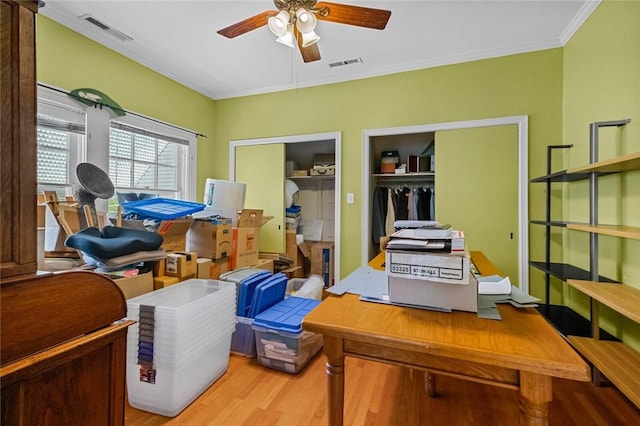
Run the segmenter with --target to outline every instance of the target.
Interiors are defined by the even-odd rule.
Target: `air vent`
[[[330,63],[329,65],[331,68],[348,65],[359,63],[363,63],[362,59],[359,56],[358,58],[346,60]]]
[[[79,17],[81,19],[82,19],[121,41],[132,41],[133,38],[113,28],[97,19],[91,15],[87,14]]]

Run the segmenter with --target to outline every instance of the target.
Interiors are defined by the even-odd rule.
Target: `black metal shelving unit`
[[[531,220],[530,223],[545,226],[545,261],[530,261],[530,266],[545,272],[545,291],[544,304],[538,307],[539,312],[564,336],[571,335],[575,336],[592,337],[591,321],[577,313],[569,307],[561,305],[551,305],[550,300],[550,294],[551,276],[564,282],[570,279],[577,279],[588,280],[597,278],[601,281],[608,282],[615,282],[617,281],[597,275],[597,265],[595,269],[595,278],[593,272],[593,257],[594,249],[597,256],[597,247],[591,247],[592,259],[592,271],[588,271],[569,264],[551,262],[551,228],[565,228],[571,222],[552,220],[551,215],[551,205],[552,183],[564,183],[577,181],[597,178],[610,172],[586,172],[572,173],[567,170],[552,172],[552,152],[557,149],[568,149],[574,146],[570,144],[565,145],[548,145],[547,150],[547,174],[530,180],[530,183],[546,183],[546,215],[545,220]],[[618,340],[603,330],[600,330],[600,337],[605,340]]]

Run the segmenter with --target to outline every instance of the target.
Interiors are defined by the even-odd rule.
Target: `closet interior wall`
[[[435,132],[429,132],[404,134],[377,136],[372,137],[369,162],[371,192],[369,196],[371,223],[369,231],[369,258],[373,257],[379,252],[380,246],[379,242],[380,237],[390,235],[393,231],[393,221],[401,219],[430,220],[435,220],[435,177],[433,164],[429,163],[428,171],[400,173],[381,173],[381,167],[383,152],[388,151],[398,151],[398,165],[407,164],[410,155],[414,156],[427,155],[435,157]],[[390,191],[396,196],[389,197]],[[416,194],[420,194],[418,198],[414,198]],[[389,216],[388,212],[394,213]]]

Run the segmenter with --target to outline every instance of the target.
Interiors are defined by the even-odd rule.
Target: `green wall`
[[[529,115],[529,176],[534,177],[546,174],[546,145],[573,142],[574,149],[554,155],[554,170],[588,163],[588,124],[593,121],[628,118],[633,121],[620,132],[603,132],[601,159],[639,150],[640,140],[640,2],[607,1],[600,5],[564,48],[560,48],[315,87],[215,101],[203,96],[72,31],[41,15],[37,19],[37,75],[40,82],[66,90],[82,87],[93,87],[110,95],[126,109],[191,129],[209,136],[198,140],[198,193],[202,193],[205,177],[228,178],[228,141],[233,140],[340,131],[342,135],[342,153],[343,175],[341,193],[354,192],[356,204],[342,203],[342,276],[347,274],[360,265],[362,193],[362,135],[364,129],[406,126],[517,115]],[[601,188],[601,219],[640,227],[639,171],[604,182]],[[640,242],[601,237],[601,268],[613,277],[640,288]],[[584,221],[588,219],[586,183],[553,190],[554,204],[553,217]],[[586,237],[571,230],[552,235],[552,259],[583,263],[588,259]],[[637,346],[640,329],[625,319],[605,311],[607,329]],[[552,303],[566,303],[586,315],[588,303],[585,297],[557,282],[553,284]],[[543,185],[529,185],[530,218],[544,218],[545,209]],[[536,260],[544,258],[544,228],[533,225],[530,229],[530,258]],[[543,274],[530,268],[531,293],[542,297]]]
[[[561,141],[562,117],[562,48],[422,70],[323,86],[217,101],[216,140],[220,147],[230,140],[337,131],[342,131],[342,194],[354,192],[356,203],[351,205],[343,201],[341,223],[341,264],[343,277],[360,265],[362,201],[362,132],[367,129],[406,126],[517,115],[530,115],[529,165],[532,175],[544,174],[545,144]],[[541,235],[533,235],[531,256],[543,257],[543,241]],[[225,158],[216,162],[216,172],[223,177],[229,172]],[[539,203],[544,200],[541,188],[532,188],[531,201]],[[541,283],[533,283],[533,294],[540,294]]]
[[[564,48],[563,141],[575,145],[563,155],[564,167],[575,167],[589,163],[589,122],[631,118],[631,122],[621,129],[601,129],[599,159],[603,160],[625,154],[640,151],[640,2],[604,1]],[[599,186],[599,222],[640,227],[640,170],[623,174],[601,178]],[[599,273],[640,289],[640,241],[600,236]],[[588,181],[566,185],[563,206],[563,215],[568,221],[589,222],[588,197]],[[565,231],[563,237],[565,261],[589,269],[589,233]],[[640,326],[603,307],[603,328],[640,349]],[[564,296],[564,302],[585,316],[589,315],[588,298],[576,291],[555,283]]]
[[[37,78],[39,82],[67,91],[84,87],[94,88],[107,94],[127,110],[167,122],[208,136],[208,138],[198,137],[198,160],[202,163],[208,158],[217,155],[214,138],[215,130],[214,120],[216,105],[215,101],[198,93],[71,30],[39,14],[36,21],[37,65]],[[203,194],[205,175],[198,172],[198,188],[196,194]]]
[[[341,232],[341,271],[343,276],[360,266],[362,198],[362,135],[364,129],[406,126],[517,115],[529,115],[529,167],[531,176],[544,174],[545,145],[560,142],[562,134],[562,81],[563,49],[555,49],[433,68],[341,83],[217,101],[210,100],[42,16],[38,16],[37,28],[38,81],[67,90],[89,86],[105,92],[127,109],[195,130],[209,137],[198,141],[198,193],[202,193],[205,177],[228,178],[228,141],[232,140],[340,131],[342,135],[342,194],[354,192],[356,204],[342,203]],[[532,214],[542,215],[544,195],[540,188],[531,188],[530,201]],[[531,229],[531,258],[543,257],[543,234]],[[531,276],[532,294],[541,295],[541,276]]]

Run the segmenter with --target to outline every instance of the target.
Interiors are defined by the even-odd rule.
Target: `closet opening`
[[[408,204],[410,195],[415,195],[415,188],[430,188],[433,207],[429,218],[458,227],[457,223],[464,224],[465,239],[471,250],[490,251],[501,245],[502,240],[513,249],[502,250],[509,258],[503,261],[511,269],[508,274],[521,290],[528,293],[528,116],[513,116],[488,119],[430,124],[393,128],[371,129],[363,131],[363,197],[369,201],[363,203],[362,240],[361,264],[366,265],[378,252],[380,246],[376,242],[383,226],[386,235],[388,223],[382,222],[376,212],[381,204],[381,192],[387,191],[387,206],[393,206],[393,200],[389,195],[389,187],[394,191],[402,188]],[[509,185],[486,184],[486,176],[502,173],[491,169],[492,165],[503,165],[508,177],[493,180],[499,183],[505,182]],[[385,167],[383,172],[383,158],[396,155],[398,159],[396,170]],[[495,204],[497,210],[505,213],[509,220],[498,219],[489,208]],[[511,191],[507,194],[495,194],[488,192],[494,185],[497,191]],[[413,209],[414,216],[426,215]],[[485,209],[478,214],[478,205]],[[414,204],[421,199],[410,198]],[[475,192],[484,194],[479,198]],[[489,222],[493,227],[485,226]]]

